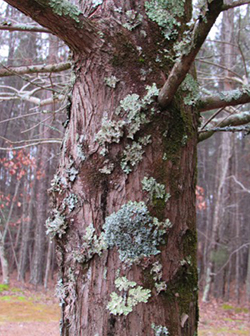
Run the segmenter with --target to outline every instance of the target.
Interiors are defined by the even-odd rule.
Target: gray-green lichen
[[[102,4],[103,2],[103,0],[92,0],[92,4],[94,8]]]
[[[179,18],[184,15],[184,10],[185,0],[178,0],[180,1],[172,0],[153,0],[151,1],[146,1],[145,4],[146,13],[150,19],[158,24],[162,29],[162,31],[166,39],[170,40],[176,38],[178,35],[178,28],[180,25]]]
[[[154,325],[156,324],[152,323],[151,326],[155,333],[155,336],[165,336],[169,335],[169,333],[167,327],[159,325]]]
[[[102,232],[98,238],[96,234],[95,233],[95,229],[92,223],[86,228],[86,232],[83,237],[83,241],[79,249],[73,252],[73,256],[74,260],[80,263],[85,263],[89,261],[96,254],[101,255],[103,251],[107,249],[107,246],[104,240],[104,235]]]
[[[140,130],[140,126],[148,122],[147,116],[145,112],[149,106],[159,94],[159,89],[157,88],[155,83],[153,83],[152,86],[146,86],[147,94],[142,98],[137,94],[133,93],[128,95],[121,101],[119,106],[116,110],[116,114],[122,116],[126,122],[126,129],[128,133],[127,137],[133,139],[136,132]]]
[[[75,209],[76,205],[78,202],[78,197],[74,194],[70,194],[70,195],[64,198],[63,203],[63,208],[69,207],[68,208],[69,212],[71,212]]]
[[[143,146],[144,145],[145,146],[149,143],[151,142],[150,138],[142,138],[142,144],[141,141],[136,142],[134,140],[131,145],[127,145],[124,150],[123,153],[123,157],[121,161],[121,167],[123,171],[127,174],[128,174],[132,171],[132,167],[134,167],[142,160],[144,151]]]
[[[59,304],[61,307],[64,303],[65,305],[65,300],[67,296],[67,287],[63,284],[63,280],[61,279],[59,279],[56,286],[55,292],[56,296],[59,300],[60,301]]]
[[[228,92],[226,91],[220,93],[220,99],[227,102],[231,102],[231,101],[239,99],[242,95],[242,94],[246,94],[250,96],[250,85],[243,85],[241,89],[232,90]]]
[[[120,277],[115,280],[115,284],[117,289],[122,293],[119,296],[116,292],[112,292],[110,296],[112,300],[108,303],[107,308],[113,315],[123,315],[127,316],[131,312],[133,311],[133,307],[142,302],[146,303],[151,296],[151,292],[149,289],[145,289],[141,286],[137,286],[136,282],[130,281],[125,277]]]
[[[142,23],[143,19],[143,16],[139,13],[134,10],[129,10],[125,12],[125,17],[127,22],[123,24],[123,27],[131,31]]]
[[[166,223],[159,222],[157,218],[151,217],[147,208],[144,202],[135,202],[129,201],[128,203],[123,205],[121,209],[107,217],[103,226],[104,234],[104,240],[108,247],[112,247],[116,246],[118,249],[120,260],[128,262],[135,262],[140,258],[158,254],[160,252],[157,248],[160,244],[164,243],[163,236],[167,231]]]
[[[158,294],[162,291],[166,291],[167,287],[167,286],[166,282],[162,280],[162,268],[163,268],[159,261],[154,262],[150,271],[150,275],[151,273],[155,282],[155,286],[157,294]]]
[[[109,160],[105,160],[103,164],[103,167],[99,169],[99,173],[100,172],[103,174],[109,174],[107,175],[111,174],[114,169],[114,163],[110,162]]]
[[[141,180],[142,185],[142,189],[148,192],[150,200],[152,201],[154,198],[159,199],[163,199],[166,203],[170,197],[170,194],[166,192],[166,188],[165,185],[158,183],[157,182],[153,177],[147,178],[149,177],[144,177],[142,181]]]
[[[59,15],[60,16],[68,16],[78,23],[80,22],[80,18],[79,17],[82,13],[77,7],[68,1],[64,0],[49,0],[49,5],[55,14]],[[48,5],[48,1],[42,0],[38,0],[39,3],[43,5]]]
[[[66,230],[68,225],[66,221],[64,215],[63,217],[57,209],[54,209],[52,219],[50,216],[46,221],[46,227],[47,229],[46,234],[49,234],[53,239],[56,235],[57,236],[60,238],[66,233]]]
[[[116,88],[117,83],[120,81],[120,80],[116,78],[117,77],[113,75],[109,77],[106,77],[104,80],[107,86],[111,87],[112,88]]]
[[[124,131],[123,130],[124,124],[125,126],[125,121],[121,120],[117,121],[113,120],[115,121],[109,120],[105,115],[102,120],[102,125],[100,130],[97,134],[95,138],[95,142],[96,140],[100,145],[102,149],[100,154],[104,156],[108,153],[107,144],[114,143],[119,143],[120,139],[123,135]]]
[[[197,82],[193,77],[192,75],[188,74],[187,74],[181,86],[182,89],[185,93],[184,101],[185,105],[195,105],[199,99],[200,96],[198,95],[200,94],[199,87]]]
[[[86,157],[83,151],[82,146],[81,144],[77,144],[77,156],[80,160],[82,162],[86,160]]]

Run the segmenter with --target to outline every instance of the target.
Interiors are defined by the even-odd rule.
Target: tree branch
[[[213,122],[213,126],[208,129],[204,130],[202,130],[199,134],[198,138],[198,142],[204,141],[205,140],[212,136],[216,130],[217,129],[213,129],[213,127],[222,128],[229,126],[237,126],[244,125],[250,122],[250,112],[243,112],[230,116],[226,118],[222,118],[218,120]]]
[[[81,11],[76,6],[65,0],[58,1],[44,0],[4,0],[6,2],[25,14],[41,25],[49,29],[54,34],[64,41],[73,51],[77,51],[86,54],[92,50],[95,38],[95,31],[94,27],[88,19],[84,17]]]
[[[204,98],[200,99],[198,103],[199,109],[202,112],[219,108],[223,108],[223,107],[239,105],[243,104],[250,103],[250,88],[246,87],[241,88],[243,89],[238,89],[230,91],[225,91],[218,95],[204,97]]]
[[[248,4],[250,4],[250,0],[245,0],[247,1],[241,0],[237,1],[235,1],[231,4],[224,4],[222,9],[223,11],[234,8],[240,6]]]
[[[186,75],[189,71],[200,49],[217,18],[221,12],[223,7],[223,0],[213,0],[208,2],[207,6],[207,10],[204,16],[201,14],[196,24],[191,37],[191,42],[190,40],[186,41],[185,49],[182,53],[181,57],[175,64],[168,78],[160,92],[158,99],[161,106],[165,107],[170,104],[178,88],[184,79]]]
[[[29,66],[13,67],[5,67],[1,69],[0,70],[0,77],[3,77],[17,75],[29,74],[38,73],[50,73],[59,72],[67,70],[71,68],[71,63],[69,62],[62,62],[62,63],[46,65],[33,65]]]
[[[25,26],[23,25],[12,24],[11,22],[5,22],[0,25],[0,30],[6,30],[12,32],[17,31],[32,32],[47,33],[51,33],[51,31],[47,29],[42,27],[38,27],[26,25]]]

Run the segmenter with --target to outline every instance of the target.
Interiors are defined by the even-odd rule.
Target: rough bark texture
[[[74,50],[75,76],[60,167],[52,183],[51,192],[54,196],[54,209],[47,223],[48,231],[56,238],[60,275],[58,292],[62,305],[61,335],[66,336],[112,336],[157,335],[194,336],[197,325],[197,291],[195,201],[197,129],[198,114],[188,97],[193,90],[184,86],[178,90],[168,109],[161,109],[157,102],[156,89],[162,87],[174,64],[174,43],[181,40],[191,15],[191,0],[179,1],[166,10],[174,15],[164,25],[154,22],[155,6],[145,10],[146,1],[124,1],[108,0],[93,8],[93,1],[84,1],[81,8],[83,13],[89,16],[89,20],[83,20],[83,24],[94,26],[98,33],[84,36],[84,31],[77,22],[83,18],[82,14],[78,15],[75,27],[69,15],[63,15],[59,25],[54,24],[58,16],[55,11],[47,8],[53,1],[38,0],[30,2],[36,14],[33,18],[50,29],[65,41]],[[121,222],[115,213],[126,207],[140,207],[138,202],[149,210],[140,218],[141,222],[148,220],[138,236],[134,235],[133,227],[138,211],[129,209],[124,220],[129,223],[113,244],[118,246],[129,236],[133,243],[122,252],[129,255],[134,245],[139,249],[143,247],[147,251],[138,255],[138,260],[129,262],[128,257],[121,258],[121,251],[107,239],[107,221],[114,216],[110,235]],[[98,255],[102,233],[108,246]],[[164,223],[170,219],[172,227],[161,225],[157,228],[156,221]],[[117,307],[111,307],[112,295],[118,297]],[[24,7],[18,3],[18,8],[27,13],[27,1],[23,1]],[[129,300],[133,300],[132,309],[128,313]],[[122,280],[126,282],[122,289],[117,282]],[[46,7],[44,12],[36,10],[39,6]],[[144,178],[149,184],[143,188]],[[92,224],[96,232],[89,232]],[[149,237],[144,237],[145,231],[150,233]],[[152,237],[158,234],[162,239]],[[17,1],[9,1],[17,6]],[[154,89],[155,94],[148,95]],[[138,295],[132,294],[134,289]]]
[[[108,151],[104,157],[101,153],[102,145],[96,141],[96,136],[100,130],[103,117],[113,121],[122,119],[115,112],[123,99],[137,93],[141,100],[147,92],[145,87],[154,83],[160,88],[163,84],[167,73],[172,65],[170,61],[156,61],[156,55],[165,47],[171,46],[173,42],[166,42],[156,24],[149,21],[146,14],[139,26],[131,31],[116,22],[126,24],[128,20],[112,9],[122,6],[110,1],[96,13],[102,18],[102,37],[100,49],[84,58],[77,53],[74,58],[82,60],[76,64],[75,71],[76,79],[72,95],[72,103],[58,176],[61,184],[52,188],[56,196],[56,210],[65,221],[67,226],[66,233],[57,239],[58,246],[59,264],[61,270],[59,291],[61,296],[63,317],[62,335],[119,335],[123,336],[140,335],[154,335],[159,328],[166,328],[171,335],[194,336],[197,323],[197,295],[195,204],[197,116],[191,107],[184,106],[183,99],[186,93],[181,90],[172,105],[166,110],[161,110],[155,101],[137,113],[144,113],[149,121],[141,124],[138,130],[130,140],[127,125],[122,126],[122,131],[117,144],[114,140],[106,144]],[[104,251],[101,256],[94,254],[79,263],[80,256],[86,254],[84,237],[87,227],[92,223],[99,237],[106,218],[118,210],[130,201],[145,202],[152,216],[156,217],[161,221],[169,219],[174,226],[164,234],[164,243],[159,245],[161,253],[144,257],[131,265],[121,261],[116,246]],[[111,313],[107,308],[111,293],[122,294],[115,285],[115,279],[125,277],[130,281],[135,281],[137,285],[150,290],[150,297],[146,303],[138,303],[128,315]],[[127,145],[139,144],[139,138],[149,136],[151,143],[142,146],[144,154],[135,167],[130,160],[131,173],[127,174],[122,170],[121,165]],[[142,181],[144,177],[153,177],[171,196],[167,203],[155,197],[150,202],[148,193],[142,190]],[[160,281],[167,283],[167,288],[157,293],[152,267],[157,262],[163,267]],[[65,204],[72,195],[77,196],[77,201],[72,212]],[[132,8],[137,12],[139,5],[125,2],[122,13]],[[103,173],[103,168],[114,167],[110,173]],[[112,85],[108,80],[115,77],[117,82]],[[123,110],[123,121],[128,118]]]

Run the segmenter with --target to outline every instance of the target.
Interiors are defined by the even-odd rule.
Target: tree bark
[[[166,42],[155,23],[150,22],[146,16],[138,28],[130,30],[115,22],[128,23],[117,10],[111,17],[110,7],[97,13],[103,17],[101,47],[86,58],[75,52],[75,60],[82,59],[75,66],[76,79],[72,94],[72,102],[60,166],[56,178],[52,184],[56,207],[47,223],[49,232],[56,236],[60,271],[59,291],[62,305],[62,335],[151,335],[160,330],[175,335],[194,335],[197,325],[197,283],[196,260],[195,197],[196,165],[197,123],[198,115],[194,109],[183,104],[184,93],[180,91],[177,98],[167,110],[161,110],[155,99],[138,108],[147,93],[146,85],[161,87],[164,82],[164,73],[169,72],[169,62],[155,62],[151,55],[157,55]],[[152,252],[138,254],[138,261],[123,259],[117,248],[109,245],[99,257],[94,247],[94,234],[98,237],[105,232],[105,222],[126,206],[129,215],[129,205],[132,200],[135,209],[141,201],[148,209],[151,215],[161,222],[169,219],[173,227],[166,229],[162,243],[157,243],[160,254]],[[138,301],[131,312],[127,312],[132,290],[118,289],[117,284],[122,278],[135,283],[133,288],[148,291],[147,302]],[[167,203],[152,192],[152,200],[141,182],[145,177],[153,180],[171,195]],[[118,311],[113,307],[112,295],[119,296]],[[93,236],[87,238],[86,231],[93,224],[95,231]],[[132,7],[136,14],[139,8],[139,2]],[[132,9],[124,4],[123,12]],[[125,255],[131,253],[129,245]],[[58,231],[52,227],[58,223]],[[154,244],[153,240],[143,244]],[[115,134],[111,125],[117,128]],[[132,235],[132,240],[140,239]],[[157,264],[159,269],[154,271]]]

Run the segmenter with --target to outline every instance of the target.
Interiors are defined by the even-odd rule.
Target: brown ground
[[[24,286],[16,282],[10,285],[10,289],[2,291],[0,286],[0,336],[59,336],[59,330],[60,310],[58,306],[58,302],[54,295],[53,285],[49,290],[40,289],[36,290],[29,286]],[[250,319],[249,306],[245,305],[237,305],[233,303],[223,303],[214,300],[207,304],[200,304],[200,311],[199,336],[225,336],[250,335]]]

